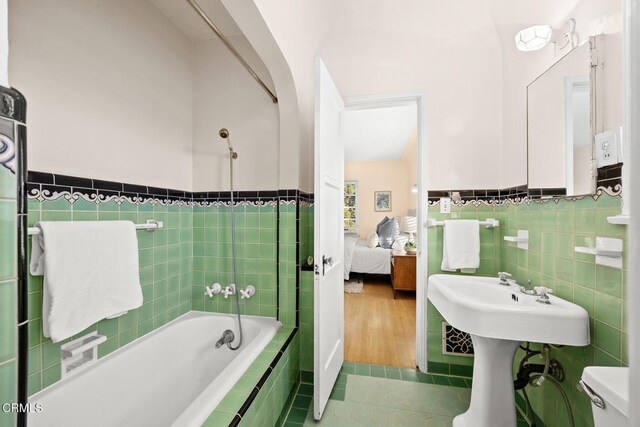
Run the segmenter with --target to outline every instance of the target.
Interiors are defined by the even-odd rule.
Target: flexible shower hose
[[[550,358],[548,345],[546,346],[542,352],[538,351],[534,351],[530,349],[530,343],[527,343],[526,346],[519,346],[526,353],[519,365],[519,370],[521,370],[526,362],[534,355],[544,355],[545,359],[544,374],[532,372],[529,376],[528,386],[537,387],[541,387],[544,383],[548,381],[554,385],[561,395],[566,408],[569,421],[569,427],[575,427],[574,415],[568,397],[558,381],[553,376],[548,373]],[[526,404],[527,415],[532,423],[532,426],[535,427],[535,420],[533,414],[533,410],[525,385],[522,390]]]
[[[239,332],[239,340],[237,346],[232,346],[231,342],[227,343],[229,348],[234,351],[239,349],[242,344],[243,338],[243,334],[240,310],[240,295],[238,287],[237,276],[236,249],[235,224],[234,205],[233,171],[233,161],[238,155],[230,149],[230,184],[231,196],[230,200],[231,212],[231,237],[232,259],[232,278],[235,285],[236,308]]]

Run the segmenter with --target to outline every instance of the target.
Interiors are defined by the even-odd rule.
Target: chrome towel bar
[[[499,221],[493,218],[489,218],[483,221],[479,221],[480,226],[484,226],[487,228],[494,228],[499,227]],[[444,226],[444,221],[441,221],[429,218],[426,222],[426,226],[429,227]]]
[[[144,230],[152,232],[158,229],[163,229],[163,222],[150,219],[143,224],[135,224],[136,230]],[[36,227],[28,227],[28,235],[33,235],[40,234],[41,230]]]

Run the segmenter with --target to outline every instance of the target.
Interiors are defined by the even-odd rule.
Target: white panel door
[[[314,257],[315,261],[314,300],[314,418],[319,420],[326,406],[344,359],[344,312],[343,255],[344,245],[343,222],[344,143],[341,137],[341,125],[344,103],[335,85],[322,60],[318,57],[315,66],[315,168]]]

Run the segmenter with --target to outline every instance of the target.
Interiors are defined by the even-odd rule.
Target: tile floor
[[[402,369],[371,365],[354,364],[346,362],[335,386],[321,421],[313,420],[312,401],[313,387],[309,373],[304,374],[284,425],[288,427],[374,427],[378,426],[427,427],[451,426],[453,418],[467,409],[471,392],[471,380],[466,378],[424,374],[412,369]],[[519,416],[518,427],[524,427],[529,425]]]

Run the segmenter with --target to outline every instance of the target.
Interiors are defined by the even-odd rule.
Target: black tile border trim
[[[294,327],[287,339],[283,344],[280,349],[263,374],[254,388],[239,409],[234,418],[229,425],[229,427],[237,426],[241,419],[247,412],[255,400],[258,394],[274,370],[280,360],[298,332],[298,327]]]
[[[170,204],[174,202],[180,202],[205,205],[218,203],[229,205],[231,198],[231,192],[220,191],[194,192],[96,179],[72,176],[36,171],[28,171],[27,181],[29,197],[41,200],[55,200],[64,196],[71,204],[80,198],[90,202],[98,203],[108,201],[107,198],[126,197],[133,202],[145,203],[150,200],[156,203]],[[282,190],[238,191],[233,192],[234,202],[259,206],[272,205],[279,203],[297,203],[302,202],[313,203],[313,196],[296,189],[286,189]]]
[[[0,86],[0,118],[13,124],[13,135],[5,135],[13,138],[13,142],[15,153],[13,157],[0,165],[8,168],[16,177],[16,248],[17,275],[16,286],[16,294],[17,316],[16,320],[17,338],[17,376],[16,398],[18,405],[26,405],[28,401],[28,291],[27,280],[28,276],[27,253],[27,211],[28,207],[26,194],[27,178],[27,129],[25,124],[26,118],[26,100],[22,94],[16,90]],[[15,424],[19,427],[27,427],[27,411],[18,411]],[[12,160],[15,160],[15,165],[10,165]]]
[[[446,190],[428,191],[427,203],[430,207],[439,204],[441,198],[446,197],[451,197],[456,193],[460,194],[458,200],[452,200],[453,204],[458,205],[469,203],[481,203],[497,205],[507,202],[518,203],[525,201],[547,200],[552,199],[557,201],[563,199],[578,200],[587,197],[597,198],[604,194],[612,196],[621,196],[622,186],[620,182],[613,179],[613,185],[598,186],[596,190],[595,194],[567,196],[565,188],[547,188],[543,189],[527,188],[526,186],[514,187],[509,189],[499,190],[494,189],[488,190]]]

